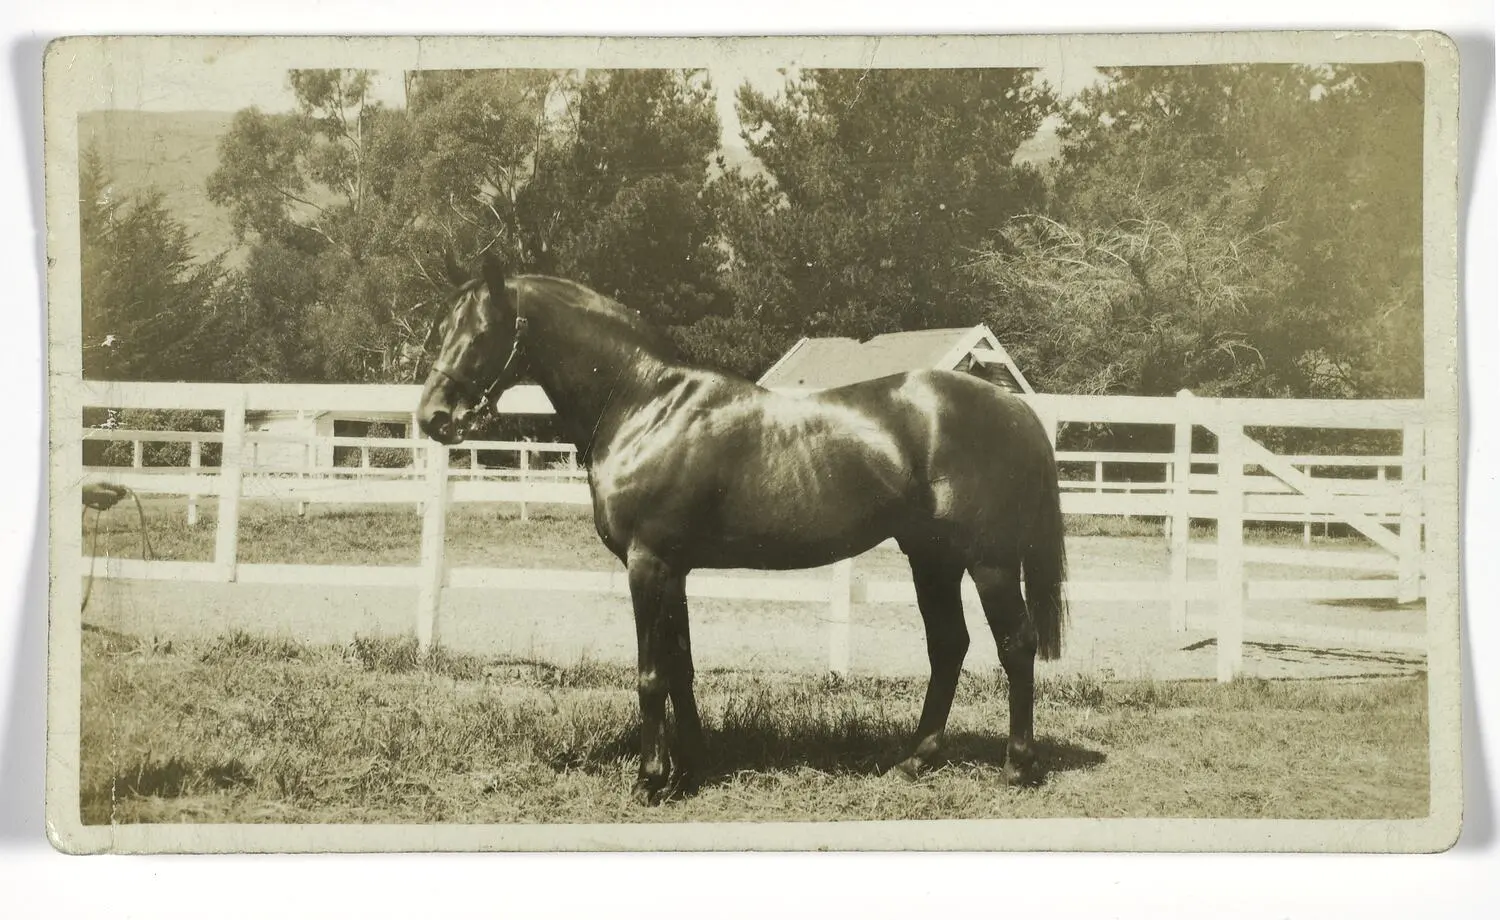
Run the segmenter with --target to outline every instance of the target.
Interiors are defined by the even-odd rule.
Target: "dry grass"
[[[549,822],[799,820],[1065,816],[1363,818],[1416,817],[1428,811],[1426,684],[1422,678],[1339,682],[1150,683],[1071,679],[1042,685],[1037,716],[1042,756],[1054,771],[1040,789],[1011,789],[999,782],[1006,712],[1003,685],[994,677],[966,675],[954,712],[947,763],[916,784],[878,775],[900,753],[920,708],[922,682],[891,679],[838,680],[765,673],[709,672],[698,679],[708,736],[710,778],[700,795],[653,810],[631,804],[637,724],[633,675],[627,668],[582,661],[566,669],[524,660],[485,660],[451,653],[423,656],[410,638],[363,637],[345,646],[313,646],[237,632],[208,642],[154,644],[92,629],[84,636],[82,811],[86,822]]]
[[[250,563],[413,565],[419,560],[421,521],[413,506],[340,507],[314,506],[308,515],[299,518],[291,505],[273,502],[245,502],[241,512],[239,561]],[[600,543],[587,507],[567,505],[531,506],[528,521],[522,521],[515,506],[455,505],[448,512],[447,553],[454,565],[515,565],[518,557],[532,567],[610,569],[618,565]],[[211,561],[214,548],[214,509],[212,503],[204,503],[197,527],[187,527],[181,501],[153,500],[146,504],[146,526],[157,559]],[[1161,518],[1076,515],[1066,518],[1070,537],[1163,538]],[[139,559],[141,523],[133,505],[126,503],[99,518],[98,554]],[[1255,544],[1301,544],[1301,525],[1266,525],[1247,528],[1246,541]],[[1196,522],[1191,529],[1193,540],[1213,540],[1213,522]],[[1355,546],[1359,539],[1316,536],[1317,546]],[[86,551],[94,537],[95,515],[85,514],[84,537]]]

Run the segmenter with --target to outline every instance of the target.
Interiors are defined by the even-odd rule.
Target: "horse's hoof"
[[[641,778],[635,784],[632,795],[635,802],[639,805],[645,807],[651,807],[661,804],[666,799],[666,789],[659,783],[651,783]]]
[[[700,789],[700,784],[696,776],[689,774],[678,774],[673,775],[667,786],[668,797],[673,799],[690,797],[697,794]]]
[[[887,771],[887,775],[897,780],[912,782],[918,780],[922,769],[922,764],[914,758],[909,758],[894,765]]]
[[[1014,787],[1034,787],[1040,785],[1043,777],[1043,772],[1034,764],[1023,764],[1018,766],[1013,759],[1003,767],[1002,775],[1005,784]]]

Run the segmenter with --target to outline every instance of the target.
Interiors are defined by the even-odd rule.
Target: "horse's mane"
[[[518,296],[529,300],[528,296],[544,295],[551,306],[561,305],[578,311],[601,323],[612,337],[638,346],[657,357],[675,362],[681,359],[680,353],[675,343],[660,329],[637,312],[579,283],[551,276],[529,274],[516,276],[512,280]]]

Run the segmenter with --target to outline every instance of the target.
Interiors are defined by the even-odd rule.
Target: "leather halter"
[[[486,386],[481,389],[479,384],[465,377],[454,370],[440,364],[434,364],[432,370],[455,384],[463,394],[473,400],[478,396],[476,404],[488,405],[496,398],[496,393],[509,378],[512,369],[519,356],[522,343],[522,336],[527,327],[527,320],[520,310],[520,299],[518,290],[517,303],[517,313],[514,330],[512,349],[498,375]]]

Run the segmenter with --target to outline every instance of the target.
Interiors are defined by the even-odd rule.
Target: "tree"
[[[220,146],[220,165],[208,180],[209,199],[229,209],[237,236],[243,241],[282,241],[313,252],[327,248],[356,260],[367,237],[359,219],[379,203],[373,192],[371,147],[380,133],[383,108],[369,99],[369,73],[364,71],[292,70],[288,78],[299,108],[294,113],[268,115],[253,107],[237,112]]]
[[[1423,394],[1422,171],[1423,125],[1423,69],[1418,63],[1329,67],[1321,71],[1323,94],[1309,107],[1311,123],[1289,139],[1287,156],[1301,180],[1289,189],[1285,206],[1289,240],[1296,241],[1286,257],[1296,265],[1298,285],[1293,295],[1305,321],[1291,334],[1304,335],[1308,327],[1317,327],[1322,350],[1304,354],[1304,370],[1319,392],[1368,398],[1416,398]],[[1297,143],[1311,146],[1299,160],[1295,155]]]
[[[976,323],[984,302],[965,266],[968,254],[1014,215],[1039,209],[1045,187],[1035,169],[1013,163],[1018,146],[1034,135],[1053,98],[1028,70],[988,69],[972,70],[814,70],[791,79],[779,99],[743,87],[737,98],[747,146],[766,168],[766,176],[731,175],[722,180],[719,198],[730,260],[726,281],[736,300],[738,322],[769,326],[786,345],[800,333],[863,337],[896,330]]]
[[[221,355],[205,347],[199,334],[211,320],[205,308],[223,268],[219,259],[195,263],[185,227],[168,213],[160,192],[151,188],[133,199],[116,194],[95,149],[89,149],[81,162],[79,199],[81,239],[83,373],[91,379],[140,380],[204,379]]]
[[[412,216],[410,251],[444,249],[466,257],[494,247],[519,264],[532,264],[536,258],[530,249],[545,241],[523,218],[520,201],[536,182],[541,163],[540,153],[556,129],[545,108],[559,89],[560,75],[549,71],[430,71],[413,74],[409,80],[408,141],[399,161],[391,161],[398,208]]]
[[[252,255],[227,292],[227,308],[238,315],[250,339],[250,357],[240,370],[260,379],[362,381],[389,379],[400,365],[401,323],[420,299],[399,247],[392,242],[412,216],[397,206],[396,163],[402,162],[411,147],[403,113],[389,111],[370,98],[370,75],[365,71],[293,70],[288,77],[299,107],[293,114],[268,115],[253,108],[238,112],[220,146],[220,164],[209,180],[210,199],[229,208],[238,238],[251,244]]]
[[[538,150],[540,179],[522,205],[540,256],[538,268],[575,278],[638,310],[664,326],[684,326],[728,308],[720,280],[717,215],[708,197],[710,159],[718,151],[720,130],[711,83],[701,71],[641,70],[637,71],[591,71],[564,86],[568,102],[560,129]]]
[[[1040,389],[1070,393],[1168,395],[1186,386],[1206,395],[1278,395],[1257,342],[1262,338],[1260,302],[1272,293],[1264,286],[1278,274],[1274,227],[1247,228],[1234,206],[1246,207],[1245,195],[1224,205],[1230,212],[1175,215],[1159,199],[1136,195],[1120,207],[1129,216],[1109,225],[1085,224],[1070,226],[1040,215],[1026,216],[1013,221],[1002,247],[987,248],[976,257],[974,270],[991,284],[997,296],[986,320]]]
[[[277,331],[257,335],[258,373],[293,379],[374,380],[408,376],[447,286],[441,264],[450,252],[464,262],[487,250],[499,251],[519,270],[541,270],[577,278],[669,325],[687,323],[720,308],[714,214],[702,194],[718,134],[710,89],[700,74],[670,71],[559,73],[536,71],[473,71],[412,74],[407,81],[409,108],[389,111],[368,99],[369,75],[352,71],[292,71],[291,81],[300,109],[287,115],[240,112],[222,146],[220,167],[209,182],[212,197],[231,209],[237,233],[264,257],[252,258],[229,292],[236,310]],[[280,276],[288,266],[305,276],[295,281]],[[285,336],[302,344],[299,351],[280,341]]]
[[[1420,274],[1420,92],[1411,92],[1410,73],[1395,65],[1319,68],[1284,65],[1112,69],[1105,85],[1083,92],[1068,109],[1061,132],[1065,148],[1045,216],[1016,226],[983,251],[975,266],[1000,296],[992,318],[1034,376],[1057,390],[1167,394],[1181,387],[1238,396],[1412,396],[1410,381],[1420,379]]]

